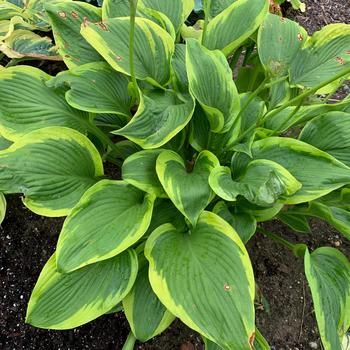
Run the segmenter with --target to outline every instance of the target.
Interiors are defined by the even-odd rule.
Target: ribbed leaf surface
[[[46,216],[66,216],[79,200],[85,191],[97,181],[103,174],[103,168],[102,161],[98,152],[92,143],[83,135],[72,129],[60,127],[50,127],[31,132],[17,141],[8,148],[0,152],[0,190],[6,193],[23,193],[25,197],[24,202],[27,207],[36,213]]]
[[[86,133],[86,128],[87,114],[73,108],[66,102],[63,91],[50,89],[46,85],[50,78],[47,74],[36,68],[25,66],[18,66],[0,70],[0,131],[2,135],[8,139],[15,141],[24,135],[32,131],[46,127],[53,126],[64,126]]]
[[[124,298],[130,290],[136,278],[138,265],[136,253],[132,250],[128,250],[114,258],[94,264],[68,274],[59,274],[56,269],[55,253],[49,260],[44,267],[34,288],[27,309],[26,322],[36,327],[61,330],[74,328],[93,320],[102,315],[108,312]]]
[[[200,217],[196,227],[189,232],[181,233],[170,224],[162,225],[152,233],[146,244],[145,254],[150,263],[149,276],[152,287],[161,301],[170,311],[190,327],[227,350],[250,350],[255,333],[254,316],[254,277],[248,254],[240,238],[231,226],[215,214],[205,211]]]
[[[60,272],[69,272],[90,264],[113,257],[131,246],[146,232],[151,220],[154,197],[149,195],[122,181],[102,180],[85,192],[81,199],[67,218],[63,226],[57,245],[57,267]]]

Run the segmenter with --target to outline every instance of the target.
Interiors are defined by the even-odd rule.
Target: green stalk
[[[101,130],[91,122],[89,123],[87,123],[87,127],[90,132],[94,135],[102,142],[107,144],[111,149],[119,154],[119,149],[109,137]]]
[[[258,227],[257,230],[261,232],[261,233],[287,248],[293,252],[295,247],[295,244],[293,244],[279,236],[274,233],[267,230],[261,227]]]
[[[134,44],[135,30],[135,21],[137,6],[138,0],[129,0],[130,2],[130,25],[129,46],[130,68],[130,72],[133,85],[136,95],[138,102],[140,98],[138,86],[135,74],[134,52],[134,48],[135,42]]]
[[[135,337],[131,331],[130,332],[127,338],[126,342],[125,342],[123,347],[122,350],[133,350],[137,339]]]
[[[279,113],[286,108],[292,105],[298,104],[300,101],[306,98],[332,82],[341,78],[349,74],[350,72],[350,68],[348,68],[348,69],[327,80],[308,90],[296,97],[287,102],[278,108],[264,115],[263,121],[274,116]]]
[[[205,0],[205,5],[204,10],[205,16],[203,29],[202,40],[202,44],[204,44],[205,37],[207,32],[208,23],[209,23],[210,16],[211,0]]]

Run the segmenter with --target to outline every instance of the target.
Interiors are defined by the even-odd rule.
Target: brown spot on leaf
[[[109,31],[108,27],[102,22],[98,22],[94,24],[104,31]]]
[[[336,60],[339,64],[343,65],[344,63],[344,59],[343,58],[338,56],[337,58],[336,56]]]
[[[254,348],[255,332],[253,332],[249,338],[249,344],[251,349],[255,349]]]
[[[299,33],[298,32],[297,37],[299,41],[303,41],[303,37],[301,33]]]
[[[71,15],[74,19],[78,19],[79,17],[78,13],[74,11],[73,12],[72,10]]]
[[[122,57],[118,55],[116,55],[115,58],[117,61],[121,61],[122,59]]]
[[[285,22],[285,18],[281,16],[280,19],[281,22]]]
[[[83,20],[83,26],[86,27],[90,24],[90,22],[88,18],[86,17],[84,17]]]
[[[274,2],[276,1],[272,0],[269,0],[269,5],[270,5],[269,9],[270,13],[274,14],[278,14],[281,13],[281,9],[279,5]]]
[[[70,55],[67,54],[63,56],[66,58],[70,58]]]
[[[67,15],[64,11],[59,11],[58,14],[58,16],[64,19],[68,16]]]
[[[346,54],[350,55],[350,50],[348,50],[347,49]]]
[[[232,289],[230,285],[226,284],[224,286],[224,290],[227,292],[231,291]]]
[[[92,83],[96,84],[96,80],[94,79],[93,78]]]

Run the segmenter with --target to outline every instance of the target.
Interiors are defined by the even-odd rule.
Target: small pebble
[[[311,349],[317,349],[318,347],[317,343],[315,342],[309,342],[309,345]]]

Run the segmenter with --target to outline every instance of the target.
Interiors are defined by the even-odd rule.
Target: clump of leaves
[[[346,238],[350,238],[349,188],[350,180],[350,97],[330,105],[329,99],[350,73],[350,25],[341,24],[329,25],[310,37],[297,23],[269,13],[269,1],[245,0],[214,2],[218,7],[214,14],[207,2],[203,27],[184,24],[194,7],[192,0],[175,0],[170,2],[105,0],[102,9],[76,1],[51,1],[45,5],[60,53],[70,69],[52,77],[33,67],[19,66],[0,70],[0,132],[12,145],[0,152],[0,190],[6,193],[24,193],[24,205],[35,213],[46,216],[67,216],[59,237],[56,251],[44,267],[28,304],[27,322],[39,328],[64,329],[76,327],[107,313],[123,309],[132,329],[124,348],[131,349],[136,339],[144,342],[165,330],[176,317],[202,335],[208,349],[219,348],[230,350],[270,349],[267,343],[256,327],[254,302],[256,286],[253,270],[245,244],[256,234],[263,234],[280,243],[305,262],[305,272],[310,286],[323,345],[326,350],[340,350],[350,324],[350,263],[340,251],[330,247],[322,247],[310,252],[306,245],[292,243],[262,227],[264,220],[279,219],[300,233],[309,232],[308,217],[319,217],[334,225]],[[103,161],[109,161],[121,166],[121,180],[109,180],[104,174]]]
[[[36,32],[47,32],[51,30],[48,20],[43,7],[43,0],[0,0],[0,51],[8,57],[15,59],[33,58],[37,59],[58,60],[62,60],[58,54],[55,46],[50,37],[40,35]]]

